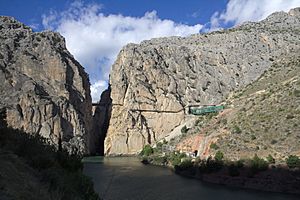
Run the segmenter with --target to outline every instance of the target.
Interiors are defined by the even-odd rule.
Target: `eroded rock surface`
[[[93,144],[89,144],[89,133],[91,125],[91,106],[90,85],[88,77],[83,68],[66,49],[64,38],[57,33],[49,32],[34,33],[30,28],[10,17],[0,17],[0,78],[1,82],[0,89],[0,108],[5,109],[7,117],[6,119],[9,126],[23,130],[31,134],[38,134],[49,139],[50,143],[66,149],[71,153],[88,153]]]
[[[129,44],[122,49],[112,68],[110,83],[111,87],[111,95],[113,102],[110,124],[105,144],[105,151],[107,155],[120,154],[137,154],[147,142],[152,144],[165,137],[175,128],[185,121],[186,116],[184,111],[187,105],[194,104],[218,104],[232,91],[243,87],[255,80],[278,59],[285,55],[299,51],[299,42],[300,12],[299,8],[286,13],[282,12],[275,13],[259,23],[247,23],[236,28],[207,34],[196,34],[186,38],[174,37],[154,39],[137,44]]]

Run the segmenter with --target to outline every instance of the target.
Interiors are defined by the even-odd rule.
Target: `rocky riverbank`
[[[275,160],[270,156],[265,159],[261,158],[256,155],[252,158],[246,159],[245,160],[231,161],[225,160],[222,153],[217,153],[214,158],[210,157],[208,159],[190,158],[186,154],[177,152],[166,153],[162,153],[156,148],[152,148],[146,145],[140,155],[140,159],[143,164],[147,164],[167,167],[175,171],[175,173],[186,177],[198,179],[202,181],[212,183],[229,186],[266,191],[286,193],[300,195],[300,159],[296,156],[291,156],[286,160],[286,164],[279,164],[275,165]]]
[[[175,168],[175,172],[180,175],[201,180],[201,181],[223,185],[242,188],[252,189],[264,191],[277,192],[288,193],[293,194],[300,195],[300,170],[290,170],[283,168],[270,168],[265,171],[257,173],[253,176],[249,176],[248,171],[249,173],[250,169],[243,169],[242,171],[243,173],[238,176],[233,176],[226,172],[230,167],[226,167],[218,172],[208,173],[204,173],[196,168],[192,169],[182,169],[178,168]]]

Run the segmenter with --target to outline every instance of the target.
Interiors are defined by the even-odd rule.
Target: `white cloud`
[[[230,0],[226,6],[226,10],[220,13],[216,12],[211,18],[211,29],[215,29],[223,26],[227,24],[232,23],[233,25],[237,25],[247,21],[258,21],[266,18],[267,16],[276,11],[284,11],[286,12],[293,8],[300,6],[300,0],[243,0]]]
[[[106,81],[100,80],[98,81],[97,81],[93,84],[91,86],[91,93],[92,99],[99,99],[101,92],[105,90],[106,88],[107,90],[107,85],[108,83]]]
[[[203,25],[198,24],[191,26],[176,23],[171,20],[163,20],[158,17],[156,11],[148,12],[142,17],[132,17],[112,14],[108,15],[101,13],[101,5],[97,4],[92,4],[86,5],[79,1],[75,1],[68,10],[61,13],[52,11],[47,15],[43,15],[43,24],[45,28],[60,32],[66,39],[67,48],[86,69],[90,76],[92,84],[91,88],[93,101],[97,101],[99,99],[101,92],[106,86],[102,85],[107,82],[111,66],[121,48],[128,43],[138,43],[143,40],[157,37],[170,36],[185,36],[199,32]]]

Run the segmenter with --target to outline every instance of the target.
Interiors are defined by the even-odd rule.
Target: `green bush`
[[[250,161],[250,168],[251,170],[254,174],[258,172],[267,170],[268,168],[268,162],[263,159],[258,157],[256,153],[255,155]]]
[[[300,90],[295,89],[293,92],[296,97],[300,97]]]
[[[210,146],[211,149],[215,149],[215,150],[219,149],[219,147],[216,143],[212,143]]]
[[[256,138],[256,136],[255,135],[251,135],[251,140],[255,140]]]
[[[273,145],[277,143],[277,140],[273,139],[273,141],[272,139],[270,143]]]
[[[152,147],[148,144],[146,145],[145,145],[140,154],[142,156],[151,156],[149,155],[153,154],[153,152],[154,152]]]
[[[182,133],[187,133],[188,129],[186,126],[186,125],[182,127],[181,132]]]
[[[206,118],[209,120],[210,120],[214,117],[218,115],[218,112],[214,112],[206,114]]]
[[[242,133],[242,130],[240,128],[240,126],[239,128],[236,124],[233,128],[232,132],[236,134],[238,134]]]
[[[162,142],[158,142],[156,145],[157,152],[161,152],[162,150],[163,143]]]
[[[179,164],[180,168],[184,170],[189,169],[193,167],[193,163],[192,163],[191,159],[185,158],[187,159],[185,159]]]
[[[287,164],[289,168],[293,168],[300,167],[300,160],[298,156],[294,155],[290,155],[286,160],[286,164]]]
[[[203,173],[211,173],[216,172],[223,168],[223,162],[216,161],[214,160],[210,157],[206,160],[202,160],[199,165],[199,171]]]
[[[153,163],[159,165],[163,165],[167,164],[168,160],[166,156],[153,156],[152,160],[153,158]]]
[[[222,161],[224,157],[224,155],[221,151],[217,151],[214,158],[215,158],[216,161]]]
[[[181,159],[186,157],[186,154],[182,153],[174,152],[170,155],[170,158],[169,158],[172,165],[175,166],[179,166],[180,162],[181,164]]]
[[[266,158],[269,163],[271,164],[275,164],[275,158],[271,155],[269,154]]]

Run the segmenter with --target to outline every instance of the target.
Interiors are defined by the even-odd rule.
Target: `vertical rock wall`
[[[37,134],[49,139],[50,143],[58,146],[60,145],[71,153],[79,153],[84,154],[89,152],[94,149],[90,134],[92,124],[91,113],[92,106],[90,92],[90,85],[88,76],[82,67],[66,49],[64,38],[57,33],[49,32],[34,33],[30,28],[10,17],[0,17],[0,78],[1,82],[0,89],[0,108],[5,109],[6,111],[8,125],[14,128],[21,129],[33,135]]]

